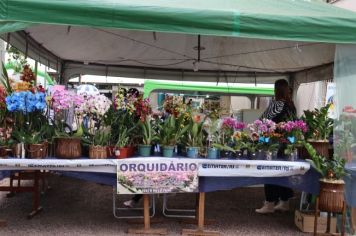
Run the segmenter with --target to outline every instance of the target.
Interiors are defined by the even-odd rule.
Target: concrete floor
[[[12,198],[6,198],[6,193],[0,191],[0,219],[7,219],[8,226],[0,229],[0,236],[13,235],[107,235],[126,235],[127,229],[136,225],[128,224],[126,220],[118,220],[113,217],[112,210],[112,187],[56,175],[52,175],[49,179],[52,189],[42,196],[41,202],[44,209],[42,213],[29,221],[25,216],[31,211],[32,197],[30,193],[21,193]],[[241,188],[236,190],[207,193],[206,198],[206,217],[215,220],[214,224],[207,226],[207,229],[220,231],[222,235],[265,235],[282,236],[291,235],[296,236],[309,234],[301,233],[294,224],[294,211],[287,213],[275,213],[271,215],[259,215],[254,212],[255,208],[260,207],[264,199],[263,188]],[[163,219],[161,223],[152,225],[152,227],[166,227],[170,235],[180,235],[182,228],[194,228],[194,226],[179,223],[177,219],[165,218],[161,215],[162,197],[157,200],[157,211],[156,218]],[[178,194],[171,198],[171,207],[193,207],[195,199],[195,194]],[[297,198],[291,204],[294,209],[297,204]],[[6,184],[8,180],[3,180],[0,184]]]

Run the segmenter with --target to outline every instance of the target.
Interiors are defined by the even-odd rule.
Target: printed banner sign
[[[146,194],[161,193],[184,192],[198,192],[198,160],[190,159],[181,159],[153,158],[131,158],[133,159],[118,160],[117,167],[117,194]]]
[[[214,161],[206,160],[202,161],[202,159],[199,164],[199,176],[212,176],[219,177],[223,176],[228,177],[275,177],[290,176],[294,175],[303,174],[310,169],[310,164],[306,162],[297,162],[275,161],[241,160],[222,160]]]
[[[330,104],[330,107],[328,111],[329,117],[333,119],[336,119],[336,112],[335,108],[334,99],[336,87],[335,83],[333,83],[329,82],[328,84],[327,82],[327,87],[326,98],[325,105]]]

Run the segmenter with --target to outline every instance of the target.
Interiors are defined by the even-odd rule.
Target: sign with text
[[[212,176],[219,177],[223,176],[228,177],[279,177],[297,175],[305,174],[305,172],[309,170],[310,164],[306,162],[297,162],[275,161],[249,160],[219,160],[215,161],[205,160],[199,162],[199,176],[214,177]]]
[[[144,158],[130,158],[132,159],[118,160],[117,167],[117,194],[150,194],[161,193],[184,192],[198,192],[198,164],[197,160],[192,159]]]

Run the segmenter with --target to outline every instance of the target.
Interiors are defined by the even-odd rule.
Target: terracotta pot
[[[124,148],[117,148],[115,152],[115,157],[118,159],[128,158],[130,155],[129,156],[130,152],[130,148],[126,147]]]
[[[26,150],[27,154],[27,158],[34,159],[42,159],[47,157],[48,153],[48,144],[46,143],[42,143],[40,144],[28,144]]]
[[[344,199],[344,188],[345,184],[343,180],[333,181],[329,181],[323,179],[319,181],[320,185],[319,204],[319,209],[322,211],[338,213],[337,212],[341,213],[343,209]]]
[[[89,148],[89,158],[92,159],[106,159],[107,157],[107,147],[105,146],[97,146],[91,145]]]
[[[56,142],[55,149],[55,155],[57,158],[66,159],[77,159],[81,157],[82,156],[81,139],[79,138],[58,138],[54,141]]]

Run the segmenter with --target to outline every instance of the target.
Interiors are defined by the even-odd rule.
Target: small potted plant
[[[311,157],[309,161],[315,170],[319,172],[321,176],[320,183],[319,206],[319,210],[329,212],[342,212],[344,203],[344,186],[345,184],[343,178],[346,174],[345,167],[346,160],[337,155],[334,155],[333,158],[328,158],[324,156],[318,154],[311,144],[305,142],[305,147]]]
[[[220,126],[220,145],[222,145],[220,151],[220,156],[223,157],[230,157],[235,153],[225,147],[231,147],[234,145],[234,141],[233,136],[236,131],[240,131],[245,127],[245,123],[239,122],[235,119],[230,117],[223,119]]]
[[[257,120],[250,124],[248,124],[248,129],[249,129],[251,133],[249,142],[247,142],[247,148],[249,155],[250,159],[267,159],[265,158],[271,159],[270,153],[279,145],[276,144],[271,142],[271,137],[274,133],[276,129],[276,123],[271,120],[267,119],[263,119],[261,120]],[[265,152],[264,154],[263,150],[267,151]]]
[[[232,141],[228,144],[230,145],[224,144],[226,145],[217,144],[213,144],[213,146],[223,151],[228,152],[234,154],[229,156],[231,158],[242,158],[244,150],[248,148],[246,147],[249,147],[247,141],[248,141],[248,137],[246,133],[242,131],[237,131],[233,134],[232,139]]]
[[[283,122],[278,124],[278,128],[283,134],[284,140],[286,144],[286,147],[284,151],[291,161],[294,161],[298,159],[298,148],[299,148],[303,147],[304,141],[304,135],[307,131],[308,129],[306,123],[302,120],[295,120],[297,121],[293,121]]]
[[[212,119],[212,118],[207,120],[207,124],[205,127],[205,129],[207,133],[207,138],[208,144],[207,142],[208,147],[207,152],[207,158],[210,159],[216,159],[218,158],[219,150],[218,148],[214,146],[214,145],[218,143],[219,137],[219,129],[218,124],[219,126],[219,120],[217,119]]]
[[[186,133],[187,157],[192,158],[198,158],[200,149],[203,145],[203,136],[204,138],[203,128],[204,120],[201,120],[201,119],[200,115],[195,115],[190,117],[188,128]]]
[[[314,109],[314,111],[304,111],[304,115],[303,119],[306,123],[308,128],[308,132],[306,132],[305,137],[308,142],[316,149],[317,153],[328,158],[329,154],[329,143],[328,138],[333,129],[333,120],[328,117],[328,111],[331,105],[329,104],[319,109]]]
[[[152,126],[151,116],[147,116],[143,123],[140,119],[139,124],[141,129],[142,135],[142,139],[143,143],[138,146],[140,156],[142,156],[147,157],[151,155],[152,144],[154,141],[158,141],[159,139],[154,130]]]
[[[55,130],[54,138],[55,146],[55,155],[57,158],[68,159],[73,159],[80,158],[82,155],[81,139],[84,132],[83,128],[82,121],[88,121],[90,118],[88,114],[85,114],[84,107],[87,107],[83,96],[74,94],[74,93],[64,89],[62,90],[59,89],[52,92],[50,102],[49,100],[50,107],[53,111],[54,114],[52,122]],[[70,114],[70,110],[74,110],[74,121],[72,124],[68,124],[68,117]]]
[[[130,152],[128,146],[127,146],[129,143],[129,136],[128,132],[126,128],[122,128],[119,133],[118,138],[118,140],[116,144],[115,156],[119,159],[126,158],[130,156]]]
[[[107,157],[107,145],[110,139],[110,133],[106,130],[102,129],[104,130],[97,130],[93,136],[91,145],[89,147],[89,158],[92,159],[106,159]]]
[[[184,125],[184,115],[180,114],[177,118],[173,115],[168,116],[164,122],[163,123],[159,125],[159,135],[160,145],[162,146],[163,152],[163,156],[166,157],[172,157],[173,155],[174,149],[177,144],[182,138],[182,137],[187,131],[189,127]]]

